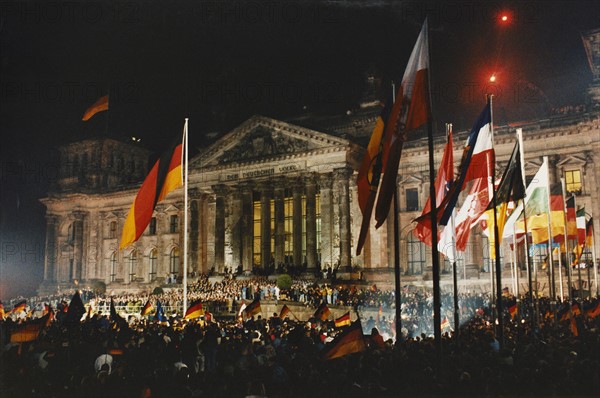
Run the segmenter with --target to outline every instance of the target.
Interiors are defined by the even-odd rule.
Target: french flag
[[[468,196],[476,196],[476,203],[471,201],[471,206],[481,205],[487,199],[483,211],[487,207],[491,198],[493,189],[491,181],[495,159],[493,147],[493,138],[491,122],[491,109],[489,101],[476,121],[470,133],[465,146],[459,168],[459,177],[452,186],[444,201],[439,208],[443,210],[440,220],[440,225],[447,225],[453,211],[456,206],[460,193],[466,188],[468,183],[474,181]],[[472,218],[472,213],[479,209],[473,208],[469,210],[469,219]],[[457,217],[456,224],[457,230],[461,221]],[[477,215],[476,220],[482,213],[482,212]],[[484,189],[489,192],[482,193]]]

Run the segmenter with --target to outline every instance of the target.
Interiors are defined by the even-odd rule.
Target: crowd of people
[[[41,330],[37,338],[28,343],[11,343],[11,333],[29,321],[12,316],[1,322],[0,389],[2,397],[191,397],[204,396],[227,397],[262,396],[427,396],[431,395],[526,396],[596,396],[600,388],[600,316],[587,316],[600,305],[596,298],[577,303],[578,313],[568,300],[563,303],[541,298],[532,305],[522,296],[517,313],[508,310],[517,304],[516,298],[507,294],[504,300],[504,341],[498,341],[492,298],[485,294],[461,294],[459,298],[461,329],[455,333],[446,328],[442,341],[442,355],[438,358],[432,328],[433,298],[427,291],[402,292],[402,337],[395,340],[395,321],[390,317],[370,316],[361,319],[366,347],[358,352],[331,360],[323,360],[323,351],[332,344],[337,344],[345,329],[335,327],[333,320],[279,318],[279,315],[185,320],[173,313],[167,325],[145,317],[130,317],[127,325],[115,321],[111,315],[92,312],[80,322],[70,323],[60,317]],[[313,281],[296,278],[290,290],[277,292],[272,281],[265,278],[211,282],[204,276],[190,286],[190,297],[210,301],[268,299],[294,299],[306,306],[329,305],[351,305],[359,314],[363,308],[393,308],[394,292],[372,286],[360,289],[341,286],[315,285]],[[182,292],[174,289],[159,295],[120,295],[113,298],[115,305],[143,304],[150,296],[176,306]],[[29,306],[47,303],[57,310],[69,304],[69,294],[27,299]],[[111,298],[88,291],[81,294],[83,301],[101,306]],[[442,295],[442,316],[452,320],[453,295]],[[6,309],[22,299],[4,303]]]

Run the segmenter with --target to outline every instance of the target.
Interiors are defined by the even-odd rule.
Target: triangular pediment
[[[585,156],[581,155],[569,155],[562,159],[557,163],[557,166],[562,167],[582,167],[586,165],[586,160]]]
[[[400,184],[405,185],[419,185],[423,183],[423,180],[420,178],[413,175],[408,175],[410,176],[407,176],[400,181]]]
[[[350,144],[348,140],[262,116],[254,116],[224,136],[196,157],[191,163],[192,167],[195,165],[203,167],[222,166],[228,164],[251,164],[259,161],[284,159],[294,155],[305,154],[334,147],[346,147]]]

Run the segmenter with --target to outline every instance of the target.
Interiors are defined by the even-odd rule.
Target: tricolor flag
[[[600,315],[600,300],[598,301],[597,301],[596,305],[592,307],[586,311],[586,315],[591,318],[594,318]]]
[[[429,67],[428,40],[428,22],[425,20],[410,57],[399,88],[383,141],[382,166],[383,177],[380,186],[375,212],[376,228],[382,225],[385,221],[389,212],[391,202],[397,187],[397,180],[398,170],[403,144],[406,140],[409,133],[421,127],[428,121],[430,110],[427,76]]]
[[[279,317],[279,318],[283,320],[290,312],[290,310],[287,305],[284,304],[280,312]]]
[[[501,239],[506,221],[509,215],[509,202],[514,203],[524,198],[524,180],[522,175],[521,158],[519,143],[517,140],[513,149],[512,153],[495,194],[496,215],[498,235]],[[486,211],[488,237],[489,241],[490,258],[495,259],[496,255],[495,250],[495,236],[494,213],[494,198],[490,203]]]
[[[340,327],[352,325],[351,324],[350,313],[348,312],[345,313],[345,314],[336,319],[335,320],[335,327],[342,328]]]
[[[322,321],[324,321],[328,318],[331,313],[331,312],[324,301],[317,309],[314,314],[313,317]]]
[[[534,228],[547,228],[547,216],[544,221],[541,215],[546,215],[548,211],[548,165],[545,157],[544,161],[527,187],[525,193],[525,200],[524,198],[528,228],[529,232]],[[503,237],[509,237],[513,235],[513,228],[519,233],[524,233],[524,225],[523,221],[519,219],[523,212],[523,201],[521,201],[515,210],[511,214],[506,223],[504,229]]]
[[[453,330],[447,317],[444,317],[443,321],[441,323],[440,327],[442,332],[447,331],[447,330],[451,331]]]
[[[93,117],[96,114],[102,111],[105,111],[109,109],[109,99],[108,95],[101,97],[83,113],[82,121],[87,121]]]
[[[132,206],[125,221],[119,249],[123,249],[138,239],[151,221],[152,215],[157,203],[165,198],[167,194],[182,185],[182,143],[176,140],[165,153],[161,155],[160,159],[156,162],[140,188]]]
[[[375,128],[372,132],[370,140],[357,177],[357,191],[359,207],[363,218],[359,235],[357,246],[357,255],[360,255],[368,234],[372,212],[379,185],[382,169],[382,159],[383,141],[384,135],[390,114],[392,99],[391,97],[384,103],[383,108],[376,122]]]
[[[452,130],[450,129],[447,136],[447,140],[438,172],[435,182],[436,201],[437,207],[441,204],[448,191],[451,184],[454,179],[454,170],[453,147]],[[416,220],[417,224],[414,231],[416,237],[428,246],[432,246],[431,225],[431,218],[429,214],[431,210],[431,198],[429,197],[423,209],[421,216]]]
[[[150,301],[151,300],[147,300],[146,304],[145,304],[140,313],[141,316],[151,315],[153,309],[151,304]]]
[[[582,255],[585,247],[586,241],[586,229],[585,208],[582,208],[576,211],[577,236],[577,244],[573,251],[575,255],[575,259],[572,264],[579,264]]]
[[[0,320],[3,320],[5,318],[6,314],[4,308],[4,306],[2,302],[0,302]]]
[[[466,187],[468,182],[475,181],[470,191],[470,196],[476,195],[482,192],[488,194],[488,201],[483,209],[477,209],[483,212],[489,203],[492,196],[487,191],[491,191],[491,178],[495,160],[492,142],[491,115],[491,108],[489,100],[473,126],[466,142],[459,168],[458,178],[454,182],[444,200],[438,207],[440,209],[438,216],[441,225],[447,225],[449,220],[456,205],[460,194]],[[472,205],[478,204],[485,197],[479,197]],[[458,230],[460,222],[457,217],[456,224]]]
[[[348,327],[346,329],[336,336],[334,340],[325,346],[322,352],[323,358],[326,360],[330,360],[354,353],[365,351],[367,346],[363,333],[360,321],[355,321]]]
[[[253,316],[254,315],[262,313],[261,308],[260,300],[256,299],[245,308],[244,312],[247,318],[249,318]]]
[[[510,315],[512,320],[514,320],[515,316],[516,316],[518,309],[516,302],[515,304],[511,305],[508,309]]]
[[[200,300],[196,300],[198,301],[193,302],[187,310],[184,316],[184,319],[188,320],[189,319],[193,319],[198,318],[204,314],[203,306]]]
[[[20,313],[21,311],[25,311],[26,307],[26,300],[22,300],[13,306],[13,310],[12,308],[6,315],[8,315],[12,313]]]
[[[213,315],[209,311],[205,311],[204,315],[205,321],[206,322],[208,323],[212,322]]]
[[[575,197],[571,196],[566,202],[567,218],[567,229],[568,239],[576,239],[577,237],[576,211],[575,202]]]
[[[556,243],[564,243],[564,204],[562,194],[562,188],[560,183],[554,184],[550,187],[550,203],[549,212],[532,216],[531,223],[528,217],[528,227],[532,235],[532,241],[537,244],[547,243],[549,239],[548,234],[548,224],[550,224],[553,242]],[[530,222],[532,227],[529,227]]]
[[[29,321],[12,331],[10,335],[10,343],[21,343],[35,341],[38,337],[42,329],[50,324],[51,320],[50,318],[50,314],[47,314],[42,317]]]
[[[578,337],[579,333],[579,327],[578,329],[577,319],[574,317],[572,317],[570,323],[570,329],[573,335],[573,336]]]

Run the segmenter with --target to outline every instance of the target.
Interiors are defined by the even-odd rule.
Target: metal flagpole
[[[395,319],[396,333],[396,341],[402,341],[402,331],[401,308],[401,291],[400,287],[401,283],[400,278],[400,258],[399,245],[400,241],[399,236],[399,218],[398,195],[398,190],[397,183],[395,180],[394,184],[395,184],[393,200],[393,205],[394,217],[393,222],[394,244],[394,264],[395,286],[395,313],[396,321]],[[392,83],[392,103],[395,103],[396,98],[395,85],[396,84]]]
[[[596,258],[595,245],[595,241],[594,237],[595,229],[593,225],[593,213],[591,213],[591,216],[590,221],[592,225],[591,243],[592,259],[592,263],[594,271],[594,280],[596,287],[596,297],[598,297],[600,290],[598,287],[598,266]],[[586,233],[587,231],[587,224],[586,226]]]
[[[548,172],[546,181],[547,189],[548,217],[548,223],[547,227],[548,233],[548,255],[547,255],[549,271],[549,290],[550,302],[552,313],[554,311],[556,304],[555,282],[553,262],[553,240],[551,222],[552,218],[551,213],[552,212],[551,205],[551,189],[549,178],[549,174]],[[548,156],[543,156],[544,162],[548,163]]]
[[[517,303],[517,308],[519,308],[520,304],[519,280],[520,272],[520,267],[518,266],[517,251],[517,244],[516,231],[515,224],[513,224],[513,255],[515,271],[515,285],[514,283],[515,289],[515,295]]]
[[[527,224],[526,208],[525,197],[521,200],[523,207],[524,230],[525,246],[524,244],[525,252],[525,257],[527,266],[528,282],[530,306],[530,316],[533,316],[536,320],[533,296],[533,287],[532,278],[531,259],[529,253],[529,244]],[[519,143],[522,178],[524,187],[525,196],[526,194],[526,177],[525,170],[524,151],[522,133],[522,129],[518,128],[516,132]]]
[[[501,348],[504,344],[503,316],[502,305],[502,288],[501,275],[502,271],[500,253],[500,241],[501,237],[499,235],[497,219],[497,203],[495,183],[496,176],[495,159],[492,168],[492,192],[494,224],[494,244],[495,256],[496,278],[496,307],[498,336],[498,340]],[[490,125],[492,140],[492,147],[494,147],[493,142],[494,135],[493,122],[493,109],[492,104],[493,100],[493,96],[489,94],[490,112],[491,116]]]
[[[454,309],[454,327],[455,333],[458,338],[459,334],[459,328],[460,324],[459,313],[458,292],[457,273],[457,261],[456,263],[457,255],[456,249],[455,228],[455,215],[453,210],[450,221],[451,232],[453,237],[451,246],[452,254],[452,261],[453,283],[454,293],[453,291]],[[446,131],[447,139],[448,141],[449,134],[452,130],[452,124],[447,122],[446,127]]]
[[[565,258],[566,262],[565,266],[567,271],[567,283],[568,287],[567,292],[567,297],[572,301],[572,266],[569,261],[569,253],[570,253],[568,241],[568,208],[566,204],[566,194],[565,181],[564,177],[561,177],[561,186],[563,198],[564,207],[565,211],[565,227],[564,231],[565,237],[564,241],[565,247]]]
[[[185,314],[187,307],[187,280],[188,258],[188,118],[185,118],[184,130],[183,134],[184,158],[183,170],[184,176],[184,248],[183,253],[184,257],[183,264],[183,314]]]

